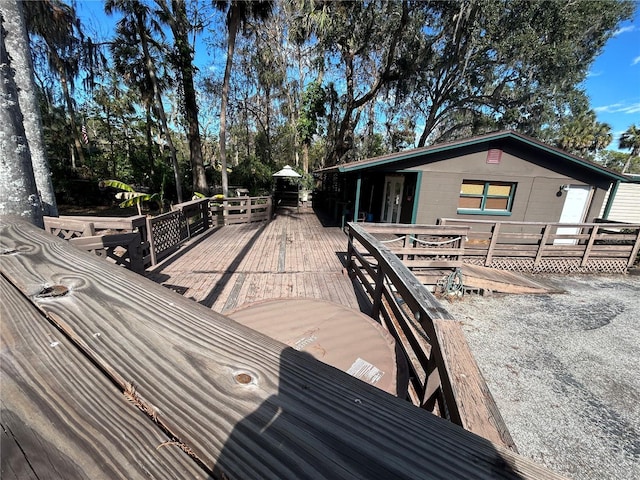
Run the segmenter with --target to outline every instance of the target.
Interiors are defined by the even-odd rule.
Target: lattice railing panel
[[[521,258],[494,258],[489,266],[493,268],[504,270],[527,273],[555,273],[559,274],[576,273],[625,273],[627,270],[627,261],[619,259],[589,259],[586,264],[582,267],[580,258],[545,258],[540,261],[539,265],[535,266],[533,259]],[[463,263],[482,266],[486,266],[484,257],[464,257]]]
[[[151,230],[155,250],[158,257],[164,252],[174,248],[177,245],[188,238],[187,220],[181,211],[173,211],[154,218],[151,223]]]

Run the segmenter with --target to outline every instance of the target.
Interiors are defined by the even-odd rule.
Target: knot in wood
[[[252,376],[247,373],[239,373],[235,375],[235,379],[237,383],[243,384],[247,384],[251,383],[253,379]]]
[[[57,297],[66,295],[68,292],[68,288],[62,285],[55,285],[53,286],[45,287],[35,296],[39,298]]]

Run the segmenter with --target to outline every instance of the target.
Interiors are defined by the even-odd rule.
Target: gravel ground
[[[469,295],[445,305],[454,316],[463,322],[468,341],[520,453],[576,480],[609,479],[640,479],[640,276],[583,276],[548,276],[542,277],[561,285],[568,293],[548,295],[494,295],[485,297]]]

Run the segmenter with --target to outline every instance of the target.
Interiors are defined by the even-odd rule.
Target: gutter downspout
[[[620,184],[620,180],[617,180],[613,186],[612,187],[608,197],[607,202],[605,209],[603,213],[603,219],[608,219],[613,203],[617,194],[618,188]]]

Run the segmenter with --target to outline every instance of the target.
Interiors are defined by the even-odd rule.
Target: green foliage
[[[118,205],[122,208],[136,206],[140,216],[142,213],[141,206],[143,202],[152,202],[157,204],[161,212],[163,209],[162,198],[158,193],[148,194],[150,193],[137,192],[134,187],[118,180],[103,180],[99,182],[100,189],[103,189],[109,187],[123,191],[116,193],[115,198],[123,201]]]
[[[241,186],[248,189],[251,196],[256,196],[268,194],[271,190],[272,176],[273,170],[267,165],[260,161],[254,156],[249,156],[238,164],[229,175],[230,184]]]
[[[304,173],[334,162],[370,157],[404,149],[511,127],[589,158],[600,158],[619,169],[620,159],[609,159],[603,150],[611,134],[590,112],[589,101],[579,87],[592,62],[623,19],[630,18],[635,4],[627,0],[583,0],[579,2],[533,2],[529,0],[485,0],[458,2],[418,2],[406,0],[363,2],[306,1],[264,2],[231,1],[202,4],[199,11],[181,11],[185,2],[109,0],[105,5],[115,11],[128,9],[112,38],[110,64],[93,90],[70,90],[71,102],[66,101],[60,69],[51,70],[43,33],[32,36],[42,100],[46,145],[57,190],[74,191],[69,182],[82,181],[96,185],[99,178],[117,178],[125,184],[143,186],[152,191],[176,191],[176,186],[191,188],[193,145],[195,122],[187,120],[185,75],[198,74],[203,85],[199,99],[200,127],[207,135],[205,158],[212,166],[206,170],[208,184],[221,185],[222,151],[217,142],[221,130],[225,139],[224,161],[229,160],[231,183],[245,186],[257,194],[270,190],[271,173],[284,164],[299,165]],[[61,59],[69,62],[68,81],[99,73],[84,59],[77,24],[48,25],[48,17],[34,16],[37,31],[61,37],[54,40]],[[190,71],[191,46],[184,43],[184,26],[195,35],[208,35],[207,47],[222,59],[232,32],[237,34],[233,75],[224,79],[222,69]],[[91,139],[75,155],[76,170],[71,166],[74,125],[87,125]],[[619,148],[630,150],[628,172],[637,168],[637,131],[625,137]],[[175,144],[177,167],[185,173],[174,180],[167,138]],[[61,13],[74,13],[56,2],[26,2],[30,8],[60,8]],[[227,94],[225,129],[217,122],[223,93]],[[161,107],[167,107],[167,131],[163,131]],[[200,22],[204,18],[215,18],[210,28]],[[206,8],[219,8],[220,14],[216,17]],[[169,31],[181,34],[173,38],[164,38]],[[179,6],[179,16],[166,15]],[[141,43],[148,41],[146,55]]]
[[[629,160],[629,155],[622,152],[611,150],[604,150],[598,154],[598,161],[606,167],[616,171],[622,173]],[[634,157],[627,168],[626,173],[640,173],[640,157]]]
[[[560,129],[557,141],[557,146],[566,151],[586,158],[590,157],[594,159],[595,153],[607,147],[612,141],[611,127],[607,124],[598,122],[594,111],[590,110],[569,118],[568,120]]]
[[[297,131],[302,142],[309,145],[315,134],[319,133],[319,120],[326,115],[325,105],[326,99],[326,95],[325,91],[320,83],[316,81],[309,84],[302,95],[302,105],[300,115],[297,126]]]

